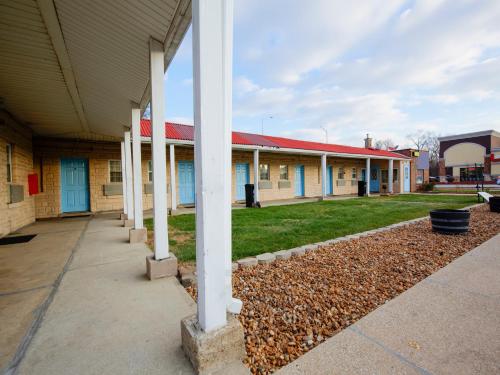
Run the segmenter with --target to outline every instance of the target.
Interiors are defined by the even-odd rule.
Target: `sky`
[[[500,0],[413,0],[314,0],[310,1],[284,0],[234,0],[233,130],[260,133],[263,122],[264,134],[324,142],[334,143],[362,146],[367,132],[376,140],[389,138],[401,147],[410,145],[408,135],[417,132],[432,132],[439,136],[493,129],[500,130]],[[189,124],[193,124],[191,30],[189,30],[166,74],[166,120]]]

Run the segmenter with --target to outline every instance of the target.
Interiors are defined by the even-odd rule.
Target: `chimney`
[[[367,136],[364,141],[365,141],[365,148],[372,148],[372,137],[371,139],[368,133]]]

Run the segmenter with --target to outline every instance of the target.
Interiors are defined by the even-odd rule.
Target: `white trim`
[[[166,157],[165,131],[164,118],[164,53],[163,44],[153,39],[150,39],[150,71],[151,93],[151,120],[152,142],[151,149],[153,172],[153,206],[154,228],[154,246],[155,260],[161,260],[169,257],[168,227],[167,216]]]
[[[227,310],[238,313],[241,308],[241,301],[232,299],[231,282],[231,170],[232,64],[232,26],[233,0],[193,0],[192,7],[194,119],[196,194],[196,265],[198,278],[197,317],[201,329],[207,333],[227,325]]]
[[[326,162],[327,156],[328,155],[325,154],[321,155],[321,161],[322,179],[321,183],[322,191],[322,197],[325,198],[327,194],[326,191],[326,185],[327,181],[326,180],[327,176],[326,167]]]
[[[143,229],[143,223],[142,180],[142,169],[140,133],[140,108],[135,106],[132,110],[132,141],[133,151],[132,155],[133,167],[133,182],[134,204],[134,229]]]
[[[126,178],[125,157],[124,145],[124,141],[122,141],[121,144],[121,156],[122,176],[122,189],[123,207],[123,211],[126,216],[128,211],[127,206],[127,201]]]
[[[76,112],[79,118],[83,132],[91,132],[86,118],[76,82],[70,58],[66,46],[55,6],[53,0],[37,0],[39,10],[50,38],[61,69],[68,92],[71,98]]]
[[[124,175],[122,167],[122,163],[120,159],[108,159],[108,182],[111,183],[120,183],[120,181],[111,181],[111,162],[119,162],[120,164],[121,182],[123,185],[123,180]]]
[[[366,196],[370,196],[370,189],[371,171],[371,160],[372,159],[368,158],[366,160],[366,171],[365,175],[366,187]]]
[[[388,191],[389,193],[393,193],[393,170],[394,168],[393,163],[393,159],[389,159],[388,166]]]
[[[458,140],[465,139],[483,136],[490,136],[500,137],[500,133],[494,130],[488,130],[484,131],[474,132],[455,135],[440,137],[439,136],[437,140],[442,141]]]
[[[130,131],[125,131],[124,136],[125,163],[126,177],[126,185],[127,213],[127,220],[134,220],[134,206],[133,183],[132,158],[131,151],[131,138]]]
[[[260,170],[259,151],[260,150],[257,149],[253,150],[254,173],[254,202],[256,205],[258,201],[259,203],[259,188]]]
[[[330,152],[287,148],[279,148],[266,146],[244,145],[232,144],[232,150],[250,151],[257,150],[273,153],[281,153],[305,155],[310,155],[319,156],[325,154],[329,157],[356,158],[364,159],[369,158],[379,160],[387,160],[391,159],[396,160],[410,160],[410,158],[402,156],[393,156],[395,157],[373,155],[359,154],[351,154]],[[194,141],[184,140],[166,139],[167,144],[184,145],[188,146],[190,145],[194,145]],[[145,143],[149,143],[151,138],[142,136],[141,140]]]

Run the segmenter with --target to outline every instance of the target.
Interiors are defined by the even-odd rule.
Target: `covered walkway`
[[[181,349],[180,320],[196,311],[196,305],[174,277],[151,281],[146,278],[144,265],[145,257],[150,251],[145,244],[128,244],[128,229],[122,226],[117,214],[106,214],[90,218],[68,219],[36,223],[32,229],[42,226],[45,233],[37,236],[30,245],[34,252],[45,254],[35,240],[41,241],[42,236],[52,236],[51,245],[73,243],[74,249],[68,248],[59,266],[70,260],[50,303],[37,329],[25,334],[29,336],[34,333],[33,338],[25,336],[19,338],[29,344],[25,353],[20,352],[17,374],[60,374],[67,373],[106,374],[118,373],[135,374],[192,374],[193,370]],[[34,305],[26,309],[27,315],[38,307]],[[42,260],[38,265],[42,270],[46,263]],[[54,274],[61,272],[61,266]]]
[[[279,375],[304,374],[418,374],[422,375],[451,374],[500,374],[500,238],[499,234],[453,262],[320,345],[279,371]]]

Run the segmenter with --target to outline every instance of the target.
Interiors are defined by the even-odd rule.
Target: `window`
[[[260,180],[270,180],[270,169],[269,164],[260,164]]]
[[[287,180],[289,179],[288,174],[288,165],[280,165],[280,180]]]
[[[13,182],[12,165],[12,146],[11,144],[7,144],[6,147],[6,154],[7,158],[6,162],[7,176],[7,181],[8,183],[12,183]]]
[[[109,160],[109,181],[112,183],[118,183],[122,182],[122,177],[121,160]]]
[[[356,168],[352,168],[352,172],[351,177],[352,180],[356,180],[357,178],[357,172]]]
[[[339,180],[343,180],[345,176],[345,171],[343,167],[340,167],[338,171],[338,178]]]
[[[152,162],[150,159],[148,162],[148,181],[151,182],[153,181],[153,175],[152,166]]]
[[[424,170],[422,169],[417,169],[416,179],[416,183],[418,184],[422,184],[423,183],[424,175]]]
[[[381,182],[384,183],[388,183],[388,170],[381,170]]]
[[[393,182],[399,181],[398,180],[399,176],[398,175],[398,169],[393,169]]]

